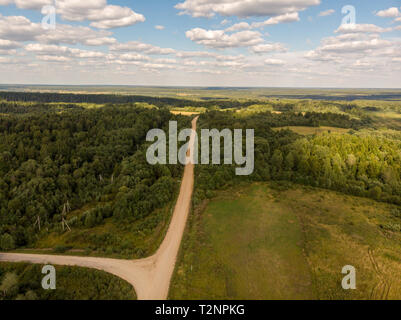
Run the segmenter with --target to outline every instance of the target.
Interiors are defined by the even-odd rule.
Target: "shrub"
[[[6,233],[0,237],[0,248],[3,250],[10,250],[15,249],[15,243],[14,238],[10,235]]]

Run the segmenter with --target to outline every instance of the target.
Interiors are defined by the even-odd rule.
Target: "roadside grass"
[[[190,217],[169,295],[173,299],[401,299],[401,232],[393,232],[382,227],[389,224],[401,224],[401,219],[390,214],[395,207],[363,198],[353,197],[330,191],[292,184],[256,183],[251,185],[220,192],[217,197],[194,211]],[[343,278],[342,269],[346,264],[356,267],[357,290],[342,290],[341,283]]]
[[[176,195],[173,200],[168,205],[161,209],[157,209],[145,218],[138,220],[133,220],[127,219],[118,222],[111,218],[105,219],[102,224],[92,227],[72,227],[72,231],[61,232],[61,230],[51,232],[39,238],[34,247],[16,250],[15,252],[28,253],[55,254],[85,256],[107,257],[125,259],[138,259],[150,256],[156,252],[164,238],[170,222],[178,191],[176,191]],[[96,204],[90,204],[81,209],[70,213],[69,217],[78,216],[88,209],[96,206]]]
[[[348,133],[351,129],[340,128],[334,127],[324,126],[318,127],[296,126],[284,126],[286,127],[283,127],[271,128],[276,131],[285,130],[287,129],[301,135],[310,135],[326,133],[337,133],[344,134]]]

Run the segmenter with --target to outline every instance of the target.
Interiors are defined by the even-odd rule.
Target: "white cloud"
[[[382,17],[389,17],[394,18],[399,16],[400,14],[400,12],[398,8],[396,7],[391,7],[391,8],[384,10],[382,10],[376,13],[377,16]]]
[[[365,52],[368,50],[376,49],[380,49],[391,44],[389,41],[377,38],[373,39],[370,39],[354,41],[341,41],[337,43],[331,44],[326,44],[320,48],[321,51],[332,52],[345,52],[358,53]]]
[[[7,64],[12,62],[12,59],[4,57],[1,57],[0,55],[0,64]]]
[[[133,11],[127,7],[124,8],[116,6],[110,6],[105,7],[97,18],[94,16],[89,18],[88,20],[93,21],[90,25],[96,28],[105,29],[124,27],[133,25],[139,22],[144,22],[145,18],[142,14],[138,14]]]
[[[335,13],[335,10],[333,9],[328,9],[330,10],[323,11],[319,13],[319,15],[320,17],[329,16]]]
[[[323,62],[340,62],[343,60],[339,57],[331,54],[324,53],[321,51],[318,49],[307,52],[304,57],[309,60]]]
[[[272,43],[270,44],[263,44],[257,45],[252,47],[251,50],[254,53],[261,54],[273,52],[285,52],[286,50],[285,46],[283,44],[279,43]]]
[[[38,58],[42,60],[57,61],[61,62],[62,61],[61,57],[67,58],[64,61],[70,60],[71,57],[84,59],[91,58],[89,59],[98,58],[104,58],[105,56],[104,52],[95,51],[91,51],[74,48],[70,48],[65,46],[50,45],[46,44],[33,43],[25,46],[25,50],[28,52],[31,52],[37,55]],[[49,59],[50,56],[55,56],[55,59]]]
[[[234,24],[234,25],[230,27],[225,30],[227,32],[232,32],[244,30],[248,30],[252,27],[246,22],[239,22],[241,23]]]
[[[165,28],[165,27],[161,25],[157,25],[156,24],[155,29],[160,30],[164,30]]]
[[[250,24],[246,22],[241,22],[233,25],[225,30],[227,32],[233,32],[243,30],[248,30],[258,28],[262,28],[266,26],[279,24],[282,23],[287,23],[296,22],[300,20],[298,12],[292,12],[294,13],[289,13],[270,18],[268,20],[261,22],[257,22]]]
[[[24,16],[10,16],[6,17],[0,16],[0,39],[3,39],[13,41],[36,41],[44,43],[59,44],[59,43],[76,44],[80,43],[86,45],[92,46],[109,45],[115,43],[116,39],[110,37],[111,32],[102,30],[94,30],[88,27],[80,26],[75,26],[63,24],[57,24],[57,28],[54,30],[46,30],[42,28],[41,24],[32,22]]]
[[[106,0],[54,0],[0,0],[0,5],[6,5],[14,3],[18,8],[25,9],[30,9],[41,10],[46,5],[55,5],[57,14],[59,13],[63,20],[74,21],[91,21],[90,26],[101,29],[108,29],[128,26],[145,21],[145,17],[141,14],[134,12],[131,8],[114,5],[108,5]]]
[[[133,53],[125,53],[118,56],[119,61],[120,60],[127,61],[149,61],[150,59],[150,58],[141,54]]]
[[[112,28],[123,27],[135,24],[139,22],[144,22],[145,18],[142,14],[135,13],[131,8],[112,5],[107,5],[107,0],[88,0],[84,1],[78,0],[56,0],[56,4],[57,12],[61,15],[63,19],[73,21],[83,21],[87,20],[91,21],[91,26],[102,29],[107,29]]]
[[[94,38],[91,38],[87,39],[83,42],[85,45],[92,46],[97,46],[110,45],[115,43],[118,41],[114,38],[108,37],[98,37]]]
[[[361,67],[365,68],[366,67],[370,67],[372,66],[371,62],[364,60],[366,61],[360,60],[358,60],[352,65],[356,67]]]
[[[287,23],[296,22],[300,20],[298,12],[294,12],[292,13],[288,13],[274,17],[270,18],[264,22],[254,23],[252,25],[253,28],[258,28],[270,25],[274,25],[282,23]]]
[[[222,20],[220,24],[223,26],[229,24],[230,22],[231,21],[227,19],[223,19],[225,20]]]
[[[1,49],[0,47],[0,55],[7,56],[13,56],[17,55],[17,50],[15,49]]]
[[[71,61],[71,58],[70,58],[63,56],[44,55],[43,55],[41,55],[36,58],[39,60],[49,62],[66,62]]]
[[[1,39],[0,40],[0,49],[4,50],[5,49],[15,49],[21,46],[20,45],[18,42],[14,41],[7,40]]]
[[[15,4],[17,8],[24,9],[32,9],[39,10],[43,7],[47,5],[52,5],[54,1],[50,0],[0,0],[0,5],[6,5]]]
[[[246,47],[253,46],[259,44],[263,42],[262,36],[260,32],[252,31],[243,31],[231,34],[231,35],[226,34],[224,30],[207,30],[200,28],[196,28],[186,32],[186,36],[191,40],[206,47],[223,49],[224,48]]]
[[[25,50],[29,52],[31,52],[46,55],[51,55],[64,54],[68,52],[69,48],[64,46],[50,45],[36,43],[32,43],[25,46]]]
[[[336,66],[346,69],[356,68],[359,70],[369,71],[373,67],[378,68],[385,65],[391,65],[392,58],[401,56],[399,49],[401,43],[396,40],[389,40],[381,39],[379,34],[365,33],[346,33],[331,37],[325,38],[321,41],[321,45],[315,49],[305,54],[306,59],[317,62],[334,62]]]
[[[337,33],[380,33],[389,32],[393,29],[391,28],[383,28],[373,24],[343,24],[334,32]]]
[[[211,17],[217,14],[224,16],[236,16],[240,17],[263,16],[275,16],[305,10],[306,8],[320,4],[320,0],[245,0],[185,0],[185,1],[176,5],[175,8],[179,10],[181,14],[188,14],[194,17]]]
[[[163,48],[149,44],[144,43],[136,41],[130,41],[132,42],[122,43],[118,43],[109,47],[110,50],[112,51],[127,52],[131,51],[136,52],[141,52],[146,54],[155,55],[167,55],[176,53],[176,50],[169,48]]]
[[[35,39],[35,37],[43,33],[43,30],[40,24],[33,23],[25,17],[21,16],[10,16],[6,17],[0,16],[0,38],[15,41],[30,41]]]
[[[38,36],[36,38],[39,42],[55,44],[63,43],[70,44],[76,44],[80,43],[86,45],[93,46],[108,45],[116,43],[116,39],[110,37],[111,32],[102,30],[94,30],[88,27],[81,26],[77,26],[62,24],[58,24],[56,29],[47,31],[42,29],[42,33]]]
[[[205,51],[186,51],[181,52],[177,52],[176,56],[180,58],[197,58],[201,57],[206,58],[216,57],[217,54]]]
[[[266,59],[265,61],[264,59],[264,64],[269,65],[274,65],[276,66],[283,65],[286,63],[282,60],[278,59]]]

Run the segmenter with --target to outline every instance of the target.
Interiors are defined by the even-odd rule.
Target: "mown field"
[[[284,127],[274,128],[274,130],[290,130],[298,134],[303,135],[309,135],[327,133],[347,133],[351,130],[348,129],[332,127],[323,126],[319,127],[315,127],[297,126],[286,126],[288,127]]]
[[[170,299],[401,299],[401,294],[401,227],[400,211],[397,207],[363,198],[349,196],[326,190],[285,183],[255,183],[220,192],[209,202],[205,202],[191,216],[170,293]],[[357,274],[357,290],[342,290],[341,281],[344,276],[341,272],[345,265],[355,266]]]

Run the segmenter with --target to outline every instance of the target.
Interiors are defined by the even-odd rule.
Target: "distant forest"
[[[250,101],[242,102],[234,100],[218,100],[198,101],[161,97],[151,97],[143,96],[123,95],[101,94],[75,94],[65,93],[61,94],[57,93],[20,92],[0,92],[0,98],[9,101],[31,102],[50,103],[62,102],[65,103],[82,103],[105,104],[126,104],[139,102],[146,103],[160,107],[166,106],[183,107],[191,106],[194,107],[204,107],[208,108],[217,105],[221,108],[235,108],[246,107],[257,103],[257,101]]]

